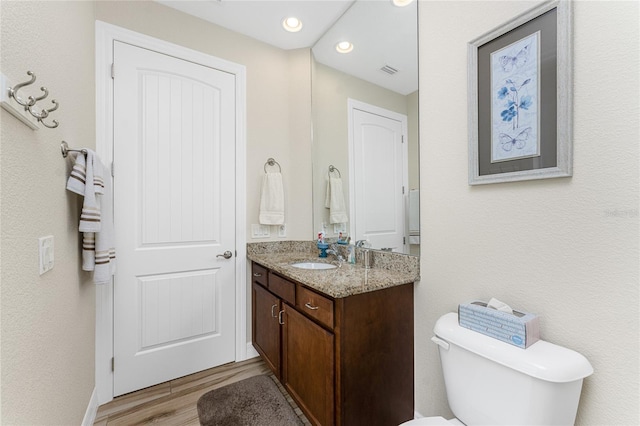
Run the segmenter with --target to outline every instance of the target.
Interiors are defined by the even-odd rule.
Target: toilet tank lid
[[[551,382],[569,382],[582,379],[593,373],[593,368],[587,359],[579,353],[570,349],[541,340],[538,341],[526,349],[517,347],[458,325],[458,314],[453,312],[444,315],[437,321],[434,330],[436,336],[448,342],[495,362],[535,378]]]

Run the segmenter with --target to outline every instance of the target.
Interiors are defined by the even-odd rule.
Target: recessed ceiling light
[[[302,27],[302,23],[298,18],[294,17],[288,17],[284,19],[282,23],[283,27],[286,31],[292,32],[296,32],[300,31]]]
[[[353,44],[347,41],[341,41],[343,42],[339,42],[336,46],[336,50],[340,53],[348,53],[352,51],[354,46],[353,45]]]
[[[408,5],[414,1],[412,0],[392,0],[392,2],[395,6],[399,7],[403,7]]]

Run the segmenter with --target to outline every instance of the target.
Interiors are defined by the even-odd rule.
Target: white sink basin
[[[300,263],[295,263],[290,266],[292,266],[300,269],[315,270],[324,270],[333,269],[337,268],[337,266],[332,264],[315,262],[298,262]]]

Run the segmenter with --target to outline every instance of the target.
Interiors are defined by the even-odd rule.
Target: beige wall
[[[404,96],[316,62],[313,66],[312,88],[313,94],[312,112],[313,116],[313,193],[314,234],[305,237],[309,240],[320,231],[323,223],[329,224],[328,211],[324,206],[328,165],[333,165],[339,169],[342,177],[346,204],[349,211],[349,177],[347,100],[350,98],[402,114],[408,115],[410,110],[414,112],[413,117],[417,116],[417,96]],[[333,226],[327,226],[327,236],[335,236]],[[408,126],[418,123],[411,121],[412,115],[409,115]],[[412,100],[416,105],[408,105]],[[414,167],[418,157],[414,157]],[[417,143],[413,147],[417,152]]]
[[[436,347],[429,341],[436,319],[465,301],[495,297],[521,309],[540,314],[543,339],[580,351],[592,364],[596,372],[585,381],[577,423],[587,425],[636,425],[640,423],[638,406],[639,268],[639,165],[638,2],[574,1],[574,177],[471,187],[467,184],[467,42],[533,6],[536,2],[500,2],[486,1],[452,2],[425,1],[420,3],[420,44],[422,231],[421,281],[416,285],[416,408],[422,415],[449,415]]]
[[[95,147],[94,92],[94,4],[89,2],[44,2],[1,1],[0,5],[1,25],[1,71],[15,83],[26,80],[27,69],[37,74],[36,88],[31,94],[39,94],[39,87],[45,85],[51,92],[47,104],[53,97],[60,102],[60,108],[50,115],[61,123],[58,128],[32,131],[3,109],[0,113],[1,125],[1,266],[1,349],[2,375],[0,381],[2,401],[1,424],[80,424],[94,388],[95,288],[88,273],[80,272],[80,237],[78,231],[79,196],[64,190],[71,161],[61,158],[59,144],[64,139],[72,146]],[[55,241],[55,268],[40,277],[38,270],[38,236],[54,235]]]

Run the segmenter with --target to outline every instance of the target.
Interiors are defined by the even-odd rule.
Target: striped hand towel
[[[104,167],[95,152],[87,149],[87,159],[82,153],[78,154],[67,184],[67,189],[84,197],[80,220],[79,229],[83,233],[82,270],[94,271],[93,278],[96,284],[104,284],[110,282],[112,276],[115,271],[115,251],[113,237],[113,226],[111,200],[110,176],[103,175]],[[87,182],[93,183],[87,186]]]
[[[114,236],[112,210],[112,202],[111,179],[110,174],[105,174],[103,182],[103,194],[98,196],[98,200],[101,212],[101,228],[100,232],[94,233],[84,233],[83,240],[83,269],[88,270],[93,270],[93,279],[96,284],[106,284],[110,282],[115,270],[116,253],[114,245]],[[92,260],[92,264],[86,264],[85,259]],[[98,163],[101,160],[96,159]]]
[[[86,160],[84,155],[80,153],[76,156],[76,160],[67,183],[67,189],[84,197],[79,226],[79,231],[84,232],[99,232],[101,225],[100,221],[101,217],[100,208],[96,195],[104,193],[103,167],[102,164],[94,151],[87,149],[87,153]]]

